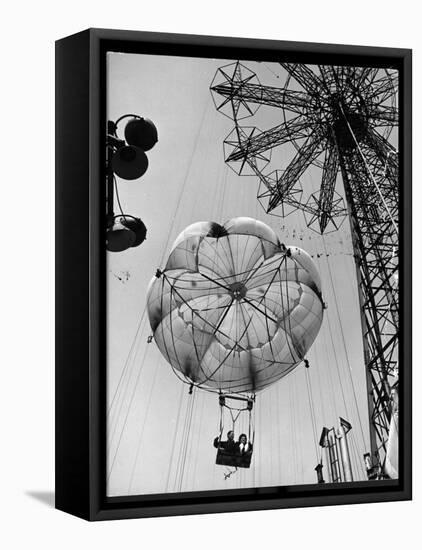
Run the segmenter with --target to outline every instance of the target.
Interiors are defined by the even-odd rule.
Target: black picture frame
[[[89,29],[56,42],[56,508],[88,520],[99,520],[239,511],[404,500],[412,499],[411,337],[411,91],[412,85],[411,50],[386,48],[337,45],[96,29]],[[286,58],[292,61],[398,67],[400,88],[399,99],[401,121],[399,133],[401,198],[400,203],[400,361],[403,366],[400,382],[400,472],[398,480],[388,480],[186,493],[107,498],[105,490],[105,389],[106,281],[104,236],[105,218],[105,186],[100,184],[105,178],[106,91],[105,80],[105,58],[108,51],[270,61]]]

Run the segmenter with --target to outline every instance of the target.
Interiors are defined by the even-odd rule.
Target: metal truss
[[[367,374],[372,459],[379,469],[381,477],[390,425],[392,389],[398,382],[398,154],[392,143],[392,131],[398,123],[397,98],[398,75],[396,71],[366,67],[311,66],[302,64],[280,63],[287,75],[286,84],[281,88],[261,85],[255,73],[237,61],[218,70],[211,85],[211,90],[217,110],[233,119],[235,128],[225,142],[226,161],[229,165],[240,164],[240,176],[247,170],[257,176],[259,183],[258,198],[268,213],[284,216],[297,208],[304,212],[308,226],[322,233],[338,229],[345,217],[350,218],[361,306],[365,364]],[[265,131],[241,126],[241,120],[254,115],[260,106],[280,109],[280,123]],[[296,150],[287,167],[266,173],[270,150],[288,143],[293,144]],[[300,178],[311,165],[319,167],[321,173],[320,190],[303,200]],[[335,188],[342,179],[346,205]]]

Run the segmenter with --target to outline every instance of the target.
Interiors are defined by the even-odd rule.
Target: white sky
[[[307,228],[301,211],[283,219],[266,214],[256,199],[257,182],[255,177],[239,177],[224,163],[223,140],[233,128],[233,122],[216,111],[208,88],[217,68],[232,61],[113,53],[108,55],[108,118],[114,120],[126,113],[135,113],[152,119],[158,128],[160,142],[148,153],[150,165],[144,177],[137,181],[119,181],[120,198],[125,212],[142,218],[148,229],[147,240],[140,247],[108,256],[108,348],[107,376],[109,417],[108,496],[311,483],[316,481],[315,467],[319,459],[315,446],[312,416],[315,421],[317,444],[323,427],[337,426],[339,415],[349,420],[353,427],[350,445],[355,479],[366,479],[360,459],[369,446],[366,388],[355,271],[347,219],[339,231],[322,237]],[[151,332],[145,311],[146,288],[157,267],[164,267],[166,255],[179,232],[194,221],[211,220],[221,223],[235,216],[249,216],[262,220],[273,228],[286,245],[297,245],[313,255],[321,276],[324,298],[328,305],[321,330],[309,353],[310,369],[299,366],[289,375],[258,395],[255,407],[255,449],[250,470],[240,470],[228,480],[224,480],[224,467],[215,465],[215,450],[211,443],[218,432],[219,412],[217,396],[197,389],[191,397],[187,386],[178,380],[154,343],[146,344]],[[243,62],[257,73],[262,84],[282,87],[286,75],[278,64]],[[254,120],[244,120],[244,125],[258,126],[263,130],[281,123],[281,111],[262,107]],[[305,197],[319,188],[320,170],[311,167],[301,179]],[[272,163],[276,169],[288,162],[291,151],[287,148],[274,153]],[[191,416],[192,422],[188,427],[185,420]]]

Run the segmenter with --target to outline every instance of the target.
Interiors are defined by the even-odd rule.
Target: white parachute
[[[255,393],[285,376],[301,362],[315,339],[322,323],[323,309],[320,278],[314,263],[308,254],[299,248],[282,245],[273,230],[264,223],[254,219],[242,217],[230,220],[222,225],[212,222],[193,223],[178,236],[170,253],[164,270],[157,272],[148,289],[147,308],[155,342],[163,355],[177,373],[196,386],[227,393]]]

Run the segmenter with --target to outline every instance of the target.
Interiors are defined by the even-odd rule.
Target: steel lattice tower
[[[255,73],[237,61],[218,70],[210,87],[217,109],[234,120],[235,128],[225,141],[226,161],[241,175],[248,172],[257,175],[260,185],[257,198],[264,202],[267,213],[279,210],[283,216],[291,209],[302,209],[308,225],[322,233],[338,228],[346,215],[350,220],[362,317],[364,356],[367,378],[372,462],[377,466],[381,475],[385,457],[392,411],[392,389],[398,382],[398,155],[393,143],[394,127],[398,125],[397,96],[397,72],[384,69],[355,67],[311,66],[301,64],[281,63],[288,76],[283,88],[261,85]],[[261,104],[281,110],[280,124],[264,131],[242,125],[242,119],[254,115]],[[265,173],[271,150],[288,143],[294,145],[296,152],[286,169]],[[311,165],[321,168],[321,181],[318,192],[310,195],[307,201],[303,202],[299,179]],[[335,189],[339,179],[343,182],[346,205]]]

